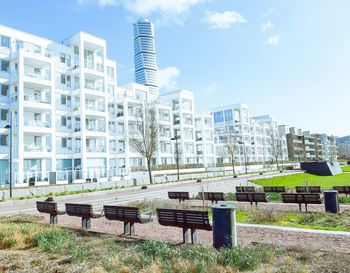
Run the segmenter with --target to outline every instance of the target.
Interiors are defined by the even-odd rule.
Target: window
[[[34,136],[34,142],[36,146],[42,145],[41,144],[41,140],[40,136]]]
[[[7,121],[8,110],[2,109],[1,110],[1,120],[3,121]]]
[[[8,85],[2,84],[0,84],[1,94],[3,96],[8,96],[8,89],[9,89]]]
[[[113,67],[109,67],[108,65],[107,69],[107,73],[108,77],[110,77],[112,80],[114,77],[114,68]]]
[[[9,61],[1,60],[1,70],[5,72],[9,72],[9,65],[10,65]]]
[[[38,113],[34,113],[34,120],[36,121],[40,121],[41,119],[41,115]]]
[[[65,74],[61,74],[60,79],[61,79],[60,82],[62,84],[66,84],[66,75]]]
[[[4,47],[5,47],[9,48],[10,46],[10,37],[5,36],[1,36],[1,46]]]
[[[214,112],[214,122],[217,123],[225,121],[223,119],[223,112],[221,111],[217,112]]]
[[[67,148],[67,138],[62,138],[61,141],[61,147],[63,148]]]
[[[226,122],[234,120],[233,119],[232,110],[230,109],[228,110],[226,110],[224,111],[225,115],[225,120]]]
[[[3,146],[7,146],[7,135],[1,135],[0,140],[0,145]]]
[[[74,54],[79,55],[79,47],[75,45],[74,46]]]
[[[67,86],[67,87],[71,87],[71,76],[69,75],[64,74],[60,74],[60,83]]]
[[[61,105],[66,105],[67,101],[67,96],[63,95],[61,95]]]
[[[62,126],[66,126],[67,124],[67,118],[64,116],[62,116],[61,119],[61,124]]]
[[[67,55],[63,53],[60,53],[60,62],[66,64],[68,66],[70,66],[70,55]]]

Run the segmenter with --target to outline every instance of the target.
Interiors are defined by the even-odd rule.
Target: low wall
[[[107,181],[85,183],[77,183],[57,185],[31,186],[33,187],[16,187],[12,189],[12,196],[15,198],[19,198],[27,196],[46,195],[50,193],[56,193],[68,191],[92,190],[96,189],[116,187],[122,187],[122,186],[126,187],[136,185],[141,185],[141,181],[130,179],[125,180]],[[10,192],[8,188],[4,189],[0,189],[0,199],[4,200],[10,198]]]

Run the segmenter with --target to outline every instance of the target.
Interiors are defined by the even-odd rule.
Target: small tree
[[[273,162],[276,161],[277,169],[278,171],[279,169],[279,163],[278,158],[281,156],[282,152],[282,141],[277,131],[276,135],[271,124],[270,129],[271,147],[272,160]]]
[[[232,133],[233,129],[231,125],[228,129],[229,130],[229,134],[227,138],[227,141],[224,147],[224,149],[226,149],[228,155],[230,156],[233,173],[233,176],[235,176],[235,158],[237,151],[238,145],[237,147],[238,142],[237,141],[237,137]]]
[[[152,173],[151,168],[152,158],[155,152],[157,151],[159,142],[159,126],[156,117],[156,112],[154,108],[150,107],[146,107],[144,112],[140,116],[137,120],[136,125],[129,139],[129,143],[134,150],[146,159],[150,183],[153,184]]]

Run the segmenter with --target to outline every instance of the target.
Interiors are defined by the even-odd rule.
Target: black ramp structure
[[[308,173],[314,174],[322,176],[329,176],[336,175],[340,173],[342,173],[342,171],[338,162],[331,162],[323,161],[321,162],[301,162],[300,165],[301,169],[307,172]]]

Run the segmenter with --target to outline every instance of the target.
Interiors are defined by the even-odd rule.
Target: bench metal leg
[[[302,211],[301,204],[302,203],[299,203],[299,207],[300,213]]]
[[[128,222],[124,222],[124,233],[122,234],[127,235],[131,234],[130,233],[130,223]]]
[[[135,235],[135,223],[130,223],[130,235],[133,236]]]
[[[255,202],[255,205],[257,209],[258,202]]]
[[[50,214],[50,224],[57,224],[58,222],[58,215],[52,214]]]
[[[191,238],[192,244],[194,244],[198,242],[197,234],[197,230],[195,229],[191,229]]]
[[[183,228],[183,243],[188,243],[189,241],[189,232],[188,228]]]
[[[82,229],[90,229],[91,227],[91,218],[88,218],[82,217]]]
[[[307,203],[305,203],[305,208],[306,212],[308,212],[307,205]]]

